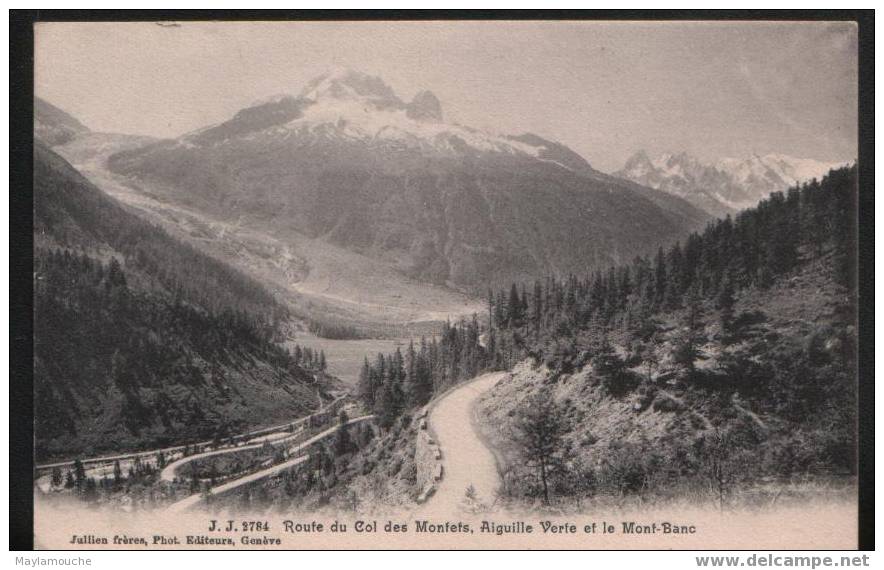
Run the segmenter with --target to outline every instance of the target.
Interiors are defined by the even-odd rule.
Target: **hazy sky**
[[[549,22],[183,23],[177,28],[148,23],[38,23],[36,35],[36,92],[96,130],[171,137],[226,119],[251,102],[276,93],[297,93],[308,80],[338,65],[381,76],[406,101],[423,88],[439,96],[447,120],[504,133],[533,132],[569,145],[602,171],[617,170],[634,150],[645,149],[652,153],[685,150],[706,159],[775,152],[825,160],[847,160],[856,157],[857,83],[855,26],[845,23],[605,23]]]

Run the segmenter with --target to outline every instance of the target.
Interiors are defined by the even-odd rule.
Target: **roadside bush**
[[[638,443],[629,443],[611,442],[603,457],[601,464],[597,472],[597,482],[599,487],[607,492],[620,496],[643,493],[650,487],[654,473],[658,471],[661,464],[661,458],[658,453],[649,446]]]
[[[676,400],[662,393],[657,393],[652,404],[652,409],[655,411],[672,413],[680,411],[684,409],[684,406]]]
[[[635,391],[641,383],[641,378],[636,374],[628,370],[623,370],[613,375],[602,376],[602,385],[610,395],[617,398],[621,398]]]

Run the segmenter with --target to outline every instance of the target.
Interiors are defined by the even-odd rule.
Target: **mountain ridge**
[[[112,172],[151,186],[167,199],[247,220],[251,223],[292,230],[381,259],[390,260],[409,277],[471,291],[483,289],[489,280],[497,282],[578,267],[603,266],[675,240],[704,225],[709,216],[681,199],[656,193],[593,169],[585,159],[565,146],[531,134],[501,135],[443,121],[442,105],[433,95],[419,94],[410,104],[403,101],[381,79],[356,72],[338,72],[315,78],[296,96],[280,96],[238,112],[228,121],[170,140],[115,154],[107,161]]]
[[[827,162],[804,158],[798,158],[782,154],[752,155],[745,158],[725,158],[715,161],[704,161],[684,151],[677,153],[664,153],[652,158],[643,149],[633,154],[614,175],[683,198],[716,217],[723,217],[753,206],[773,192],[786,190],[790,187],[821,177],[831,169],[847,164],[847,162]]]
[[[90,129],[73,116],[45,100],[39,97],[34,97],[34,136],[52,146],[69,142],[78,136],[89,133]]]

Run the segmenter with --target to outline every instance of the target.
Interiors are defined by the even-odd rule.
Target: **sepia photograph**
[[[48,550],[302,549],[845,550],[858,549],[860,388],[859,331],[858,203],[874,182],[860,177],[859,25],[845,17],[818,20],[488,19],[37,21],[33,23],[32,323],[33,548]]]

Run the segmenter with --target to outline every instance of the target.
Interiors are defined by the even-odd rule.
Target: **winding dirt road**
[[[478,399],[507,375],[503,371],[483,375],[456,388],[440,399],[430,411],[429,424],[431,432],[437,440],[442,452],[443,474],[435,493],[421,509],[423,515],[442,515],[454,513],[464,504],[467,488],[472,484],[477,501],[489,506],[493,504],[500,481],[494,456],[481,439],[476,431],[473,419]]]
[[[299,456],[274,466],[261,470],[214,487],[210,489],[212,496],[219,496],[236,489],[241,486],[275,475],[309,460],[309,455],[299,455]],[[295,445],[290,451],[294,453],[298,453],[318,442],[336,433],[342,425],[336,425],[306,440]],[[200,494],[193,494],[167,507],[169,512],[181,512],[189,509],[200,503],[205,498]],[[374,415],[367,415],[351,419],[344,425],[348,427],[374,418]],[[242,446],[240,450],[247,448]],[[227,452],[232,450],[223,450]]]

